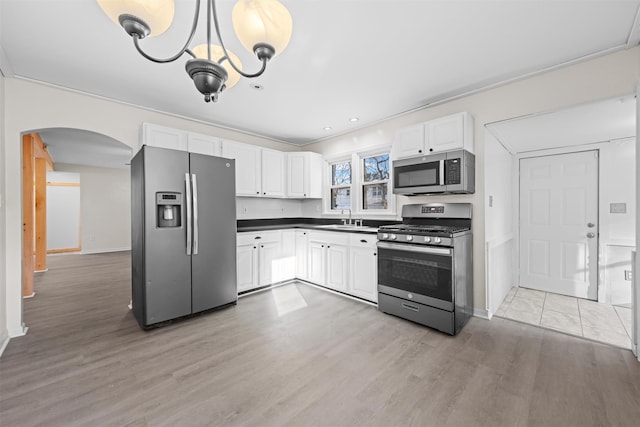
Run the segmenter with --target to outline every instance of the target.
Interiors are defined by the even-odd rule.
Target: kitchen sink
[[[321,225],[317,227],[319,228],[330,229],[349,230],[376,231],[377,231],[377,227],[361,226],[357,226],[353,224],[349,225],[350,224],[331,224],[327,225]]]

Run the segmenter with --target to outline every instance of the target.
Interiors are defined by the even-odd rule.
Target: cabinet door
[[[285,157],[285,153],[273,150],[262,149],[262,195],[269,197],[284,197],[285,193],[285,178],[286,172]]]
[[[260,286],[270,285],[284,280],[281,262],[281,246],[280,242],[268,241],[259,242],[259,282]]]
[[[348,292],[348,265],[349,259],[347,246],[330,243],[327,244],[326,257],[326,286],[342,292]]]
[[[427,145],[429,148],[430,152],[440,152],[464,148],[464,114],[460,113],[427,122],[426,127]]]
[[[356,296],[366,299],[370,301],[377,302],[377,256],[375,248],[367,247],[350,247],[350,261],[349,266],[350,270],[350,293]]]
[[[305,190],[306,194],[305,197],[312,198],[322,198],[323,178],[323,168],[324,160],[322,155],[314,152],[308,152],[307,155],[308,159],[307,168],[305,172],[307,178]]]
[[[295,235],[295,258],[296,262],[295,269],[295,277],[306,281],[308,277],[307,273],[308,255],[309,248],[308,247],[308,235],[306,231],[300,230],[296,230]]]
[[[308,168],[306,167],[307,159],[305,153],[288,153],[287,156],[288,171],[287,182],[287,196],[294,198],[302,198],[306,197],[306,187],[308,183],[307,172]]]
[[[420,124],[400,129],[396,133],[393,144],[394,158],[399,158],[415,156],[425,153],[425,129],[424,124]]]
[[[189,132],[188,135],[188,152],[216,156],[220,156],[220,142],[219,138],[211,137],[207,135],[198,134]]]
[[[296,278],[296,230],[282,230],[282,249],[281,258],[282,280],[288,280]]]
[[[249,290],[258,287],[258,246],[252,243],[252,244],[237,245],[237,282],[238,292]]]
[[[222,140],[222,157],[231,158],[236,160],[236,194],[239,196],[261,196],[261,161],[260,148],[247,144],[236,143],[231,141]]]
[[[325,245],[323,242],[315,241],[310,240],[308,245],[309,249],[308,264],[308,280],[313,283],[324,285],[325,273],[325,263],[324,259]]]
[[[187,132],[177,129],[165,127],[147,123],[144,123],[142,129],[142,142],[143,144],[156,147],[172,149],[184,151],[188,151]]]

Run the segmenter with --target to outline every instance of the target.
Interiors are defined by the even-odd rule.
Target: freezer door
[[[191,271],[190,258],[187,254],[187,203],[185,178],[189,171],[189,160],[188,153],[174,150],[145,146],[144,184],[145,204],[145,252],[144,256],[145,270],[144,296],[146,307],[145,326],[190,314],[192,310],[191,303]],[[164,209],[158,207],[158,193],[167,193],[181,195],[180,218],[179,227],[170,221],[168,226],[158,219],[164,215]]]
[[[194,252],[191,259],[192,269],[192,308],[194,313],[210,309],[237,301],[236,266],[236,230],[235,169],[235,160],[191,153],[190,162],[194,203],[193,215],[194,219],[194,233],[193,240]]]

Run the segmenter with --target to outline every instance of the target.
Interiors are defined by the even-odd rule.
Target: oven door
[[[428,305],[445,310],[452,311],[454,306],[453,295],[453,250],[449,248],[407,244],[382,242],[378,241],[377,245],[378,249],[378,291],[382,293]]]

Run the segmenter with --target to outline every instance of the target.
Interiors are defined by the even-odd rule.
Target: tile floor
[[[624,348],[630,349],[631,345],[630,337],[631,329],[631,308],[604,304],[593,301],[524,288],[513,287],[495,314],[497,316],[532,324]]]

